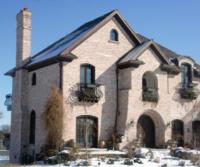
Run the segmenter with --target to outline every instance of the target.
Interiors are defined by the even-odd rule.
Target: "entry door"
[[[90,116],[80,116],[82,117],[78,117],[76,121],[76,143],[81,147],[86,147],[90,148],[93,147],[97,147],[98,133],[98,122],[97,118]]]
[[[144,146],[152,148],[155,147],[155,126],[153,120],[148,116],[144,115],[140,117],[138,121],[137,130],[137,137],[141,139],[144,145]]]

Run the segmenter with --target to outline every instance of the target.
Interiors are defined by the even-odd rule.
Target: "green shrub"
[[[34,162],[34,156],[30,155],[31,154],[24,153],[21,157],[21,163],[24,164],[30,164]]]
[[[133,162],[129,159],[125,159],[124,161],[124,165],[128,165],[129,166],[133,165]]]

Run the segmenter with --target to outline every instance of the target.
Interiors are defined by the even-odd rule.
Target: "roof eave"
[[[132,67],[133,68],[137,68],[141,65],[146,64],[142,61],[138,60],[129,60],[129,61],[122,63],[121,63],[116,66],[120,69],[123,69]]]
[[[28,71],[32,71],[40,68],[54,64],[62,61],[69,62],[74,61],[72,60],[77,59],[77,56],[76,56],[72,54],[68,54],[67,56],[65,55],[59,55],[50,59],[48,59],[44,61],[37,63],[36,63],[32,65],[27,67]]]
[[[74,61],[72,60],[77,59],[77,55],[76,57],[75,55],[70,53],[71,54],[66,55],[68,56],[61,55],[54,57],[50,59],[48,59],[44,61],[33,64],[29,66],[27,65],[29,64],[24,65],[23,67],[15,68],[12,69],[4,74],[4,75],[14,77],[17,70],[24,69],[28,70],[29,71],[37,70],[37,69],[47,66],[60,62],[60,61],[69,62]]]

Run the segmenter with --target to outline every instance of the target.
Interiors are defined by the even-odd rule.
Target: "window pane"
[[[112,41],[118,41],[118,34],[116,30],[112,30],[110,34],[110,37]]]
[[[187,65],[182,65],[181,68],[182,73],[181,76],[182,86],[183,88],[187,88],[189,84],[191,81],[191,70],[189,66]]]
[[[88,67],[86,71],[86,76],[87,74],[86,80],[87,78],[86,82],[87,84],[91,84],[92,82],[92,72],[91,68]]]
[[[80,80],[80,81],[82,84],[85,83],[85,67],[81,67]]]

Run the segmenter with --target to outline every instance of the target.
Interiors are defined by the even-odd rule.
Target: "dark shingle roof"
[[[30,58],[29,60],[23,67],[24,68],[29,68],[40,63],[60,57],[63,52],[76,44],[76,42],[80,41],[89,33],[102,22],[108,18],[110,18],[117,13],[119,13],[115,10],[112,11],[107,13],[95,19],[84,24],[72,32],[55,42],[46,48]],[[129,34],[129,35],[133,37],[134,35],[135,40],[139,46],[142,43],[150,41],[151,40],[144,36],[143,35],[137,34],[133,31],[130,28],[123,18],[118,14],[117,17],[118,15],[119,20],[126,26],[124,26]],[[168,60],[167,61],[171,58],[176,58],[182,56],[168,49],[161,45],[156,43],[156,48],[158,45],[158,48],[163,54],[165,57],[163,58]],[[6,75],[10,75],[13,76],[15,72],[18,69],[14,68],[13,69],[7,72]],[[144,47],[136,46],[137,50],[139,50]],[[196,65],[196,67],[198,67],[199,68],[200,67]],[[19,67],[19,68],[23,68],[21,67]]]
[[[141,45],[140,45],[133,49],[129,52],[122,58],[120,59],[118,63],[121,64],[119,63],[124,63],[130,60],[134,60],[137,59],[138,56],[152,44],[152,41],[150,40],[148,41],[143,42]]]
[[[171,50],[157,43],[156,43],[159,47],[166,57],[167,59],[168,57],[168,60],[172,58],[172,59],[175,58],[182,58],[186,57],[192,59],[194,61],[191,57],[187,56],[185,56],[178,54]],[[150,40],[150,39],[142,35],[137,33],[137,35],[141,41],[145,42]],[[199,71],[200,69],[200,65],[196,63],[194,65]]]
[[[47,61],[54,58],[59,57],[62,52],[70,47],[74,44],[81,39],[96,26],[110,15],[116,11],[117,10],[113,10],[113,11],[107,13],[97,18],[82,25],[78,28],[72,32],[60,39],[55,42],[35,55],[31,57],[30,58],[26,64],[23,67],[24,68],[28,68],[32,66],[41,62]],[[16,68],[14,68],[10,70],[4,75],[9,75],[13,76],[16,70]],[[23,68],[21,67],[19,67],[19,68]]]
[[[166,57],[166,58],[170,59],[171,58],[176,58],[180,56],[182,56],[169,49],[157,43],[156,42],[157,46],[159,46],[159,47]],[[144,42],[145,41],[149,41],[150,39],[140,34],[137,34],[140,39],[140,40]]]
[[[49,46],[45,49],[35,55],[36,56],[31,57],[30,61],[25,65],[28,67],[32,65],[41,61],[46,60],[53,57],[58,56],[59,54],[81,38],[92,29],[99,23],[103,20],[113,12],[115,11],[110,11],[112,12],[107,13],[104,15],[86,23],[81,26],[75,30],[57,41]]]

